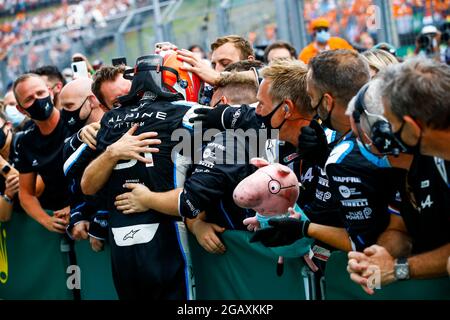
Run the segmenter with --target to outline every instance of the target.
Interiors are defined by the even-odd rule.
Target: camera
[[[447,30],[443,32],[441,36],[441,43],[448,43],[450,39],[450,30]]]
[[[417,43],[418,49],[425,52],[427,56],[429,55],[433,55],[437,49],[438,45],[436,37],[438,30],[434,25],[427,25],[422,28],[422,29],[417,39]]]
[[[421,34],[418,38],[418,45],[420,49],[425,50],[428,52],[433,52],[433,40],[434,36],[431,34]]]
[[[445,22],[441,27],[441,44],[448,44],[448,43],[450,39],[450,22]]]
[[[113,58],[112,61],[112,65],[115,66],[122,65],[126,66],[127,64],[126,58],[124,57],[120,57],[116,58]]]

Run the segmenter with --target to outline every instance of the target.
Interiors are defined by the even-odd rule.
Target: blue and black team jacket
[[[369,246],[376,243],[378,237],[388,226],[390,218],[389,204],[395,201],[396,195],[405,181],[406,171],[401,169],[392,168],[386,158],[381,158],[368,151],[354,136],[337,144],[328,158],[325,168],[328,179],[332,201],[340,206],[339,215],[344,227],[348,233],[354,250],[360,251]]]
[[[109,215],[105,207],[105,200],[102,196],[101,192],[94,196],[87,196],[82,193],[81,188],[81,179],[85,169],[89,164],[98,154],[98,152],[89,148],[86,144],[81,141],[77,132],[65,143],[63,151],[64,167],[63,165],[64,175],[67,177],[69,184],[70,204],[71,208],[69,224],[67,228],[67,232],[69,236],[73,227],[82,221],[88,221],[90,225],[88,234],[92,237],[102,240],[105,240],[107,236],[108,219]]]

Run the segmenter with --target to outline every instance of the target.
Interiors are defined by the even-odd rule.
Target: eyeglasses
[[[281,190],[291,188],[297,186],[295,185],[289,185],[291,186],[282,187],[280,182],[269,175],[268,173],[264,172],[267,175],[272,179],[268,182],[268,189],[270,193],[274,194],[278,194]]]
[[[370,128],[372,128],[373,124],[378,121],[383,121],[389,123],[389,121],[383,116],[378,114],[374,114],[369,112],[365,109],[363,111],[367,118],[367,121]],[[371,118],[375,120],[373,122],[369,120]]]

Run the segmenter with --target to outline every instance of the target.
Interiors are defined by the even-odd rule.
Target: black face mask
[[[43,121],[47,120],[50,116],[53,110],[53,104],[50,96],[48,96],[48,97],[40,99],[35,99],[34,103],[28,108],[24,110],[30,114],[31,119],[37,120],[39,121]]]
[[[272,111],[268,114],[266,116],[256,115],[260,122],[264,124],[266,129],[273,129],[278,130],[282,127],[286,120],[285,118],[282,123],[276,128],[272,127],[271,122],[272,118],[275,113],[281,106],[284,102],[283,100],[282,102],[277,105],[274,109],[273,111]]]
[[[402,132],[405,124],[405,122],[403,122],[400,128],[397,132],[393,132],[393,134],[395,138],[401,147],[403,149],[400,151],[407,154],[416,155],[420,154],[422,136],[421,134],[416,145],[414,146],[410,146],[408,145],[402,140],[401,135]]]
[[[335,130],[334,129],[331,123],[331,114],[333,110],[333,109],[328,113],[327,118],[323,119],[322,118],[319,114],[318,109],[322,102],[324,97],[324,95],[323,94],[321,98],[315,107],[312,109],[317,110],[317,115],[318,113],[319,117],[322,121],[322,126],[323,126],[331,130]]]
[[[6,121],[3,126],[0,129],[0,151],[5,146],[7,138],[9,134],[9,130],[8,133],[5,133],[4,130],[3,130],[6,125]]]
[[[76,132],[84,126],[92,111],[92,109],[91,109],[89,114],[88,115],[85,119],[81,119],[80,117],[80,113],[82,108],[86,101],[87,101],[88,97],[86,97],[86,98],[80,106],[80,107],[76,109],[73,111],[68,111],[64,109],[61,112],[61,116],[64,120],[64,121],[69,127],[74,129]]]
[[[324,126],[329,129],[331,130],[335,130],[332,125],[331,120],[331,114],[333,110],[333,108],[328,115],[328,117],[322,121],[323,126]]]

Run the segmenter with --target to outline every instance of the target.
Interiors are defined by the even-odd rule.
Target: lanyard
[[[447,170],[446,169],[445,162],[443,159],[436,157],[434,157],[435,164],[438,170],[446,185],[450,188],[450,184],[448,178]]]

